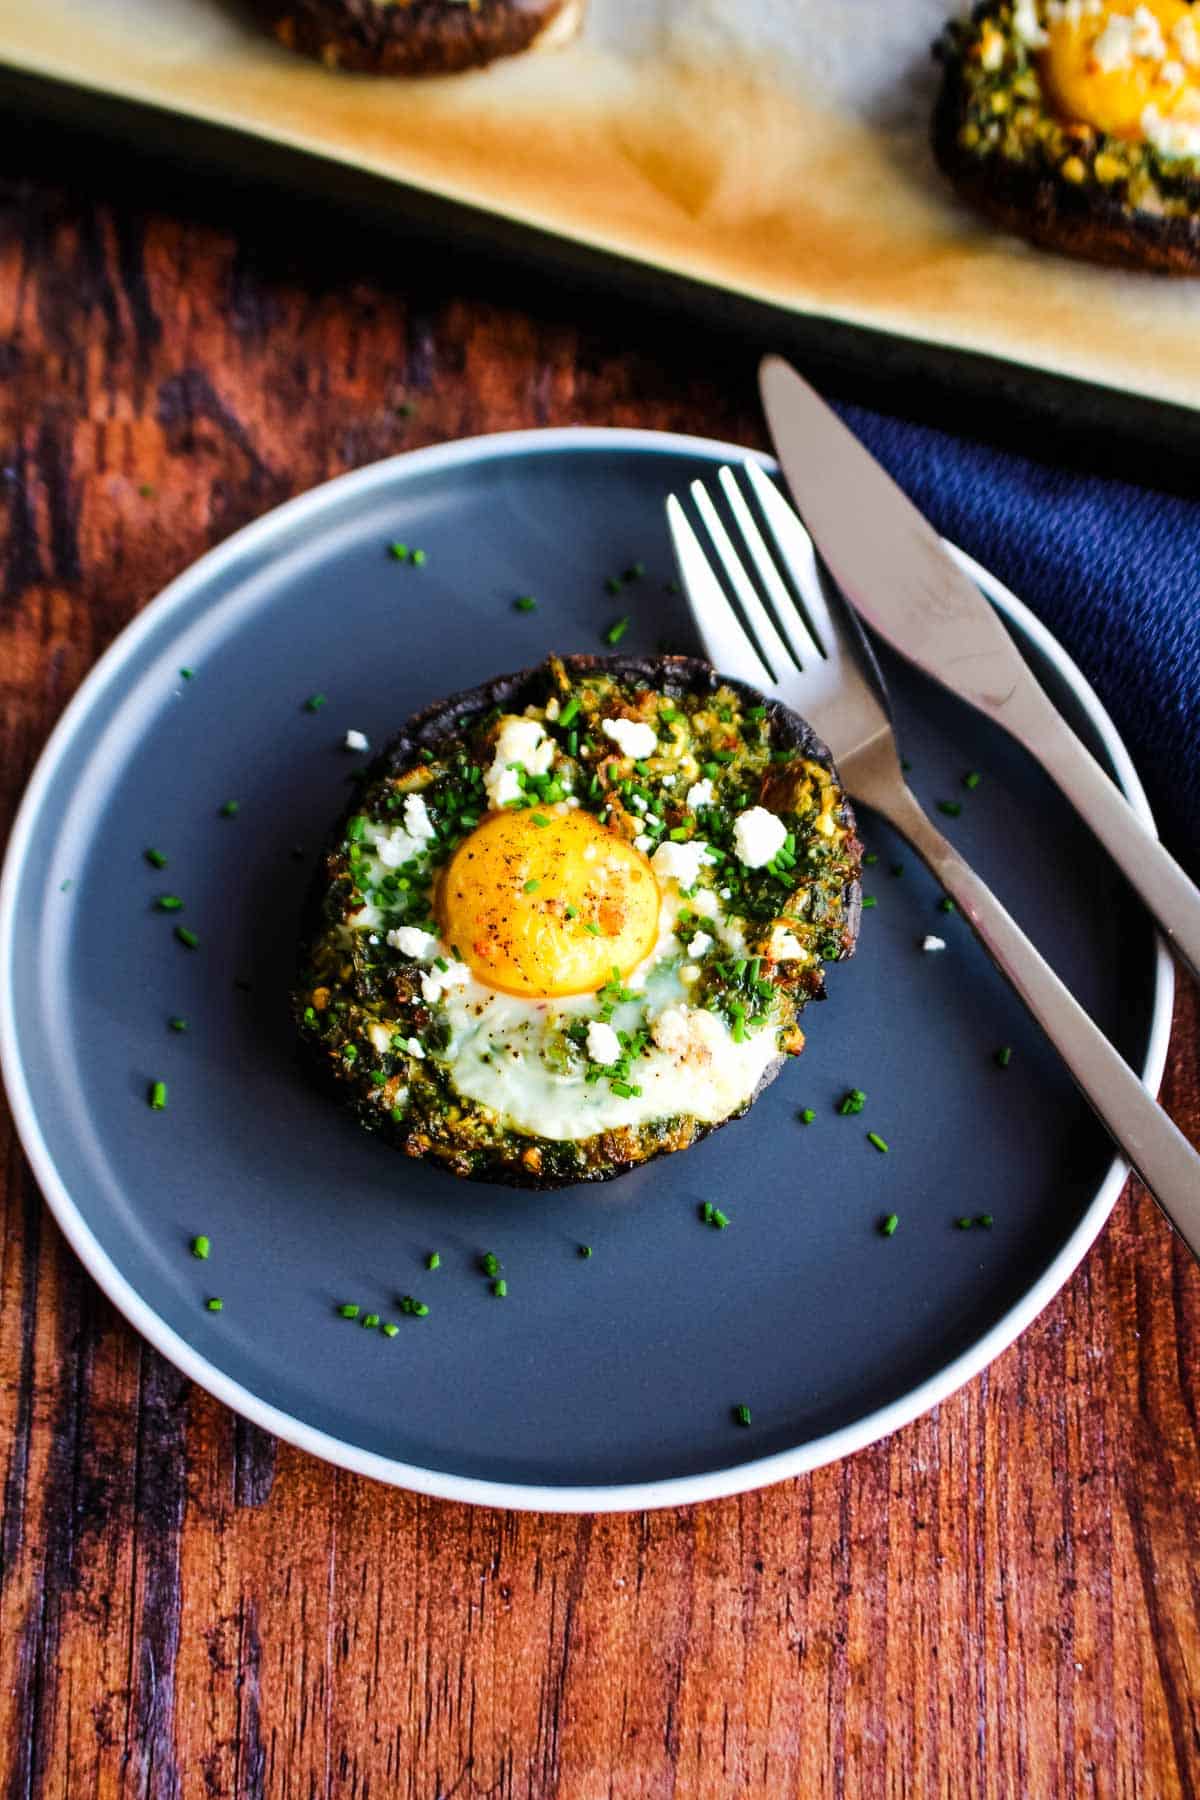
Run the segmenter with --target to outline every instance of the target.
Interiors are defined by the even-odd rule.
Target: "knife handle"
[[[1175,953],[1200,977],[1200,891],[1142,821],[1114,783],[1039,687],[1033,684],[1022,696],[1018,715],[1002,721],[1049,774],[1099,840],[1154,917]]]
[[[1200,1262],[1200,1154],[1188,1142],[984,882],[934,826],[905,784],[888,781],[869,784],[856,794],[895,827],[937,877],[982,944],[1042,1028],[1119,1149],[1141,1177],[1196,1258]]]

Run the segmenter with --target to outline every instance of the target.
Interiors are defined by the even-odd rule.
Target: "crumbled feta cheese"
[[[398,869],[415,859],[422,852],[424,845],[412,837],[399,825],[388,831],[382,832],[375,838],[374,851],[380,862],[390,869]]]
[[[658,1047],[681,1062],[702,1066],[710,1062],[715,1049],[723,1046],[727,1036],[725,1029],[717,1017],[705,1009],[692,1009],[686,1006],[667,1008],[652,1025],[652,1036]]]
[[[622,1054],[622,1046],[616,1032],[611,1025],[603,1021],[591,1021],[588,1026],[586,1038],[587,1054],[592,1061],[605,1066],[609,1066],[619,1061]]]
[[[434,935],[414,926],[402,926],[388,931],[386,941],[389,946],[418,961],[431,960],[437,950],[438,940]]]
[[[690,957],[697,958],[702,957],[712,945],[715,939],[707,932],[700,931],[693,936],[688,947],[688,953]]]
[[[694,964],[684,964],[680,970],[680,978],[683,983],[690,985],[698,980],[701,972],[698,966]]]
[[[415,1058],[419,1060],[424,1060],[425,1056],[425,1051],[419,1040],[414,1037],[410,1037],[407,1041],[407,1048],[409,1053]]]
[[[1185,16],[1177,20],[1171,31],[1171,45],[1179,60],[1188,68],[1200,68],[1200,36],[1197,32],[1195,21],[1190,17]]]
[[[721,900],[722,899],[728,901],[731,897],[732,891],[729,887],[725,887],[719,890]]]
[[[440,1000],[443,990],[440,982],[434,975],[423,975],[421,981],[421,994],[427,1004],[433,1004]]]
[[[377,1021],[371,1023],[368,1028],[368,1034],[375,1049],[381,1055],[387,1052],[390,1047],[391,1034],[388,1028],[381,1023]]]
[[[675,785],[676,777],[673,773],[661,776],[661,785],[667,788],[671,788]]]
[[[1164,116],[1152,105],[1145,109],[1141,117],[1141,128],[1146,141],[1165,158],[1200,156],[1200,118],[1177,115]]]
[[[635,760],[643,759],[653,754],[657,747],[656,734],[650,725],[621,718],[602,721],[602,732],[618,745],[623,755]]]
[[[777,816],[761,806],[755,806],[739,815],[734,826],[734,846],[739,859],[746,867],[759,868],[769,863],[783,846],[788,835],[785,825]]]
[[[556,721],[560,715],[560,706],[557,697],[551,696],[547,701],[544,709],[546,718],[551,721]]]
[[[633,842],[634,848],[644,854],[650,849],[652,839],[647,835],[642,833],[635,836]]]
[[[809,953],[799,942],[792,932],[781,926],[776,926],[773,930],[769,946],[769,954],[776,962],[791,961],[809,961]]]
[[[493,762],[485,774],[484,785],[492,807],[498,810],[520,797],[522,790],[513,764],[523,768],[530,774],[541,775],[549,771],[555,752],[555,746],[538,721],[511,716],[503,719],[496,739]]]
[[[716,894],[710,889],[704,888],[697,892],[690,903],[695,913],[704,918],[711,919],[716,918],[721,911]]]
[[[676,879],[681,887],[688,888],[695,885],[702,867],[711,861],[708,845],[699,839],[683,842],[666,841],[659,845],[652,859],[652,866],[661,880]]]
[[[404,828],[411,838],[419,842],[431,842],[436,834],[423,794],[409,794],[405,799],[403,811]]]
[[[1159,19],[1145,4],[1139,4],[1134,13],[1132,21],[1133,29],[1132,49],[1135,55],[1159,62],[1166,56],[1166,47]]]
[[[1039,19],[1036,0],[1016,0],[1013,18],[1013,24],[1017,36],[1026,47],[1032,49],[1040,49],[1045,47],[1048,41],[1048,36]]]
[[[946,947],[946,941],[940,937],[932,934],[928,934],[923,938],[921,947],[924,952],[936,952],[943,951]]]
[[[1111,73],[1130,67],[1133,55],[1134,26],[1132,18],[1126,15],[1112,14],[1092,46],[1092,59],[1100,72]]]
[[[711,779],[706,779],[692,785],[687,792],[685,803],[690,810],[695,810],[702,806],[711,805],[713,800],[713,783]]]
[[[633,809],[639,812],[645,812],[647,808],[648,803],[644,797],[638,794],[634,794],[630,800],[630,804]]]
[[[369,748],[369,741],[365,734],[355,729],[348,729],[343,741],[347,750],[357,752],[366,752]]]

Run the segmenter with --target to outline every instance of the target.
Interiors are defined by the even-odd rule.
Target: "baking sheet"
[[[15,68],[247,131],[773,304],[1072,375],[1123,391],[1200,408],[1200,284],[1078,266],[1036,251],[978,221],[955,202],[933,165],[925,137],[937,77],[928,46],[954,8],[947,0],[593,0],[584,35],[567,48],[530,54],[469,75],[419,82],[331,73],[277,48],[236,0],[0,1],[0,60]]]

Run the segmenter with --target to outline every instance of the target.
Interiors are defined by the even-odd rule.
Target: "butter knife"
[[[862,619],[909,662],[994,719],[1039,761],[1095,834],[1155,918],[1175,952],[1200,976],[1200,891],[1149,830],[1045,694],[994,609],[949,556],[936,532],[854,435],[784,359],[769,355],[760,367],[760,390],[775,449],[801,516],[837,584]]]

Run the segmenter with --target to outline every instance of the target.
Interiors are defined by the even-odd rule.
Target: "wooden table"
[[[0,1250],[0,1792],[14,1800],[122,1797],[488,1797],[925,1796],[1189,1796],[1200,1793],[1200,1275],[1135,1183],[1075,1278],[1015,1347],[938,1411],[847,1462],[740,1500],[655,1515],[568,1519],[476,1511],[371,1485],[275,1443],[188,1384],[126,1327],[65,1247],[6,1126]],[[749,353],[697,327],[669,324],[397,240],[370,241],[319,213],[198,187],[76,153],[33,182],[28,136],[11,129],[0,142],[0,500],[4,511],[0,669],[3,802],[8,817],[48,730],[99,651],[170,576],[233,529],[311,483],[399,449],[475,431],[572,421],[667,427],[759,442]],[[1164,1100],[1184,1129],[1200,1136],[1197,996],[1183,989]]]

